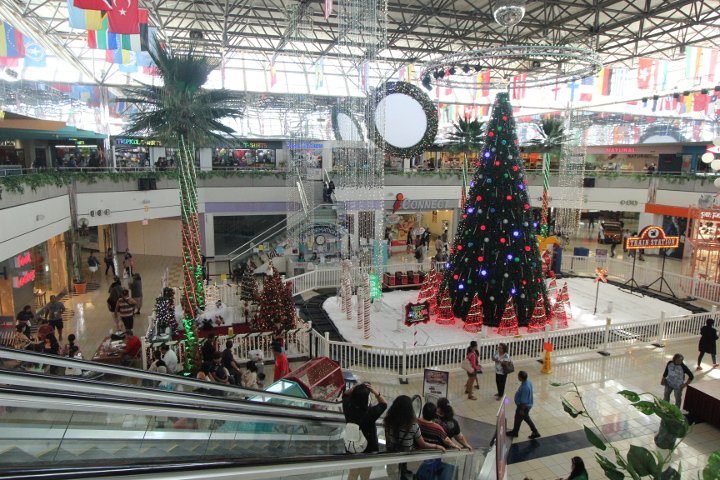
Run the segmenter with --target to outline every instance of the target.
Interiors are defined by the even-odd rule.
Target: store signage
[[[720,220],[720,210],[701,210],[699,213],[699,218],[702,220]]]
[[[679,236],[666,236],[666,235],[662,227],[656,226],[648,226],[643,229],[638,237],[630,237],[626,239],[626,249],[633,250],[647,248],[656,248],[660,249],[677,248],[679,245]]]
[[[143,138],[116,137],[115,137],[113,141],[113,145],[134,146],[162,146],[162,142],[159,140]]]
[[[35,280],[36,273],[34,269],[26,272],[20,272],[20,274],[12,277],[13,284],[13,288],[19,289],[20,288]]]
[[[633,147],[608,147],[605,149],[605,153],[611,154],[626,153],[636,153],[636,149]]]
[[[379,275],[375,273],[369,273],[370,289],[370,296],[372,300],[382,297],[382,286]]]
[[[423,302],[419,303],[408,303],[405,307],[405,317],[404,321],[405,325],[410,326],[420,323],[427,323],[430,319],[429,306],[429,302]]]
[[[636,206],[640,203],[636,200],[621,200],[619,203],[621,204],[619,205]]]
[[[428,398],[429,395],[439,398],[446,397],[448,396],[449,373],[450,372],[430,369],[425,369],[423,377],[423,388],[424,398]]]
[[[300,149],[321,149],[323,148],[323,144],[319,143],[299,142],[301,143],[289,143],[287,144],[287,148],[291,150]]]
[[[407,199],[402,193],[398,193],[393,203],[392,208],[393,213],[403,210],[413,211],[422,210],[436,210],[453,209],[458,207],[458,200],[446,199]]]
[[[15,268],[21,268],[31,263],[31,256],[29,251],[28,251],[16,256],[14,259],[14,264]]]

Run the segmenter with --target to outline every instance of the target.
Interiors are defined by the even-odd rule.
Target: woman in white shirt
[[[503,363],[507,364],[511,361],[508,352],[508,346],[504,343],[499,343],[496,351],[493,355],[493,359],[495,363],[495,368],[497,392],[494,399],[499,400],[503,397],[507,379],[507,375],[503,368]]]
[[[177,373],[178,369],[178,358],[175,352],[167,345],[163,344],[160,348],[162,353],[162,359],[165,363],[169,374]]]

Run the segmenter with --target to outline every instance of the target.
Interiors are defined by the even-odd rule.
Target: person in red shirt
[[[283,351],[282,347],[278,344],[273,344],[273,353],[275,361],[274,374],[274,382],[282,378],[287,375],[290,371],[287,356]]]
[[[128,365],[132,364],[134,360],[138,358],[140,351],[142,347],[140,338],[134,335],[133,330],[126,330],[125,335],[125,346],[124,363]]]

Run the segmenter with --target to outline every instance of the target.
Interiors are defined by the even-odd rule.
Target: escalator
[[[196,404],[175,401],[183,395],[158,391],[156,400],[136,399],[107,393],[87,394],[85,381],[64,380],[69,384],[75,383],[76,391],[66,392],[46,389],[42,378],[36,378],[33,386],[20,386],[6,383],[0,390],[0,478],[98,478],[125,476],[132,478],[293,478],[301,479],[347,478],[348,468],[371,468],[376,474],[372,478],[392,478],[393,469],[400,463],[415,462],[417,468],[421,461],[438,457],[437,450],[407,454],[346,455],[342,438],[345,423],[343,418],[318,419],[314,410],[280,405],[255,403],[254,411],[245,413],[241,407],[253,402],[225,401],[230,408],[212,405],[209,398],[196,395]],[[453,451],[442,455],[442,462],[455,464],[458,479],[477,478],[484,451]],[[380,427],[379,435],[381,442],[385,435]]]

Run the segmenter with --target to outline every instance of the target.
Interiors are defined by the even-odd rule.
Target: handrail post
[[[329,357],[330,357],[330,352],[329,343],[330,341],[329,336],[329,332],[325,332],[324,335],[324,349],[323,347],[324,356]]]
[[[611,323],[612,321],[610,317],[606,317],[606,324],[604,332],[603,348],[602,350],[597,353],[599,353],[604,356],[609,356],[610,354],[608,350],[609,340],[609,334]]]
[[[401,363],[400,380],[400,384],[408,384],[409,382],[407,376],[407,343],[403,342],[402,348]]]
[[[663,311],[661,311],[660,321],[658,327],[658,332],[656,342],[651,345],[661,348],[665,346],[664,341],[666,337],[665,332],[665,323],[666,313]],[[713,305],[713,309],[715,308]]]

